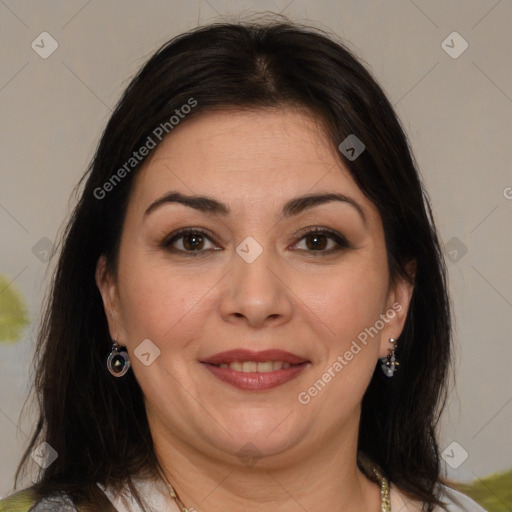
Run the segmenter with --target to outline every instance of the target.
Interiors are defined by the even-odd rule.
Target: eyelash
[[[328,250],[307,250],[305,251],[320,256],[326,256],[351,247],[345,237],[336,231],[327,228],[315,227],[299,234],[300,236],[294,246],[309,235],[315,235],[326,236],[339,246]],[[207,232],[199,228],[184,228],[172,234],[161,242],[162,247],[173,252],[185,254],[194,257],[202,255],[213,249],[199,250],[186,250],[173,248],[172,244],[187,235],[202,235],[212,242],[217,243]],[[298,249],[302,251],[304,249]]]
[[[319,256],[327,256],[334,253],[344,250],[349,249],[350,245],[345,237],[336,231],[326,228],[319,227],[315,227],[310,229],[309,228],[298,235],[299,237],[295,245],[309,235],[316,235],[325,236],[336,243],[337,247],[326,250],[308,250],[307,252],[313,253]]]

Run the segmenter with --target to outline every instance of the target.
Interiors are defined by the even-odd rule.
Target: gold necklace
[[[380,495],[381,493],[381,508],[380,512],[391,512],[390,493],[390,487],[388,479],[383,476],[379,467],[372,463],[372,470],[381,484]],[[170,496],[174,499],[181,512],[192,512],[182,503],[160,467],[158,465],[158,470],[168,488]]]
[[[372,469],[377,478],[381,483],[381,512],[391,512],[390,489],[389,481],[381,473],[380,468],[373,463]]]

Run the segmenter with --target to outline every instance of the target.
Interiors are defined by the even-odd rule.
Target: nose
[[[293,313],[292,291],[282,271],[280,272],[275,260],[270,257],[270,251],[264,250],[260,256],[250,264],[237,254],[234,255],[234,264],[227,276],[226,286],[223,292],[220,307],[221,314],[226,322],[244,324],[253,328],[263,327],[269,325],[281,325],[289,321]]]

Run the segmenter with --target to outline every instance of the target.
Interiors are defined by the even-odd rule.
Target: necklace
[[[388,479],[382,475],[379,467],[374,463],[372,463],[372,471],[380,482],[381,486],[380,492],[381,496],[381,505],[380,512],[391,512],[390,493],[390,487]],[[174,500],[178,506],[181,512],[191,512],[196,509],[189,510],[179,498],[158,464],[158,471],[166,484],[170,495]]]
[[[381,488],[380,492],[381,496],[381,512],[391,512],[390,491],[390,487],[388,479],[383,476],[379,468],[373,463],[372,470],[377,478],[381,483]]]

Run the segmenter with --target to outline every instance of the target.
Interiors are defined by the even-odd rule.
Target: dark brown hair
[[[112,345],[101,298],[95,283],[95,267],[100,255],[106,254],[110,271],[114,273],[125,211],[135,175],[145,159],[115,182],[103,199],[98,197],[98,191],[162,123],[168,123],[174,112],[193,98],[197,104],[181,123],[202,112],[218,108],[279,108],[285,106],[305,108],[321,121],[334,148],[353,133],[364,143],[366,150],[353,162],[336,151],[364,194],[378,207],[383,223],[391,277],[409,277],[404,266],[413,259],[417,263],[413,295],[399,346],[400,371],[389,380],[377,366],[363,400],[358,447],[377,463],[392,482],[411,497],[425,502],[424,511],[439,503],[436,484],[440,479],[440,461],[435,429],[446,398],[451,346],[451,327],[446,272],[429,205],[406,137],[387,97],[363,65],[336,37],[313,28],[279,20],[271,22],[213,24],[192,30],[169,41],[154,54],[129,84],[106,126],[90,167],[79,184],[84,187],[63,237],[62,247],[37,342],[35,390],[40,403],[40,416],[32,438],[17,473],[17,480],[34,447],[44,439],[59,453],[57,460],[40,473],[36,488],[40,497],[58,491],[69,493],[77,503],[89,503],[100,509],[97,483],[119,485],[143,469],[152,470],[157,464],[140,388],[131,371],[122,380],[111,377],[104,363]]]

